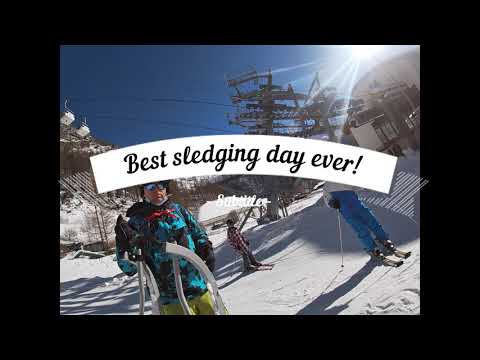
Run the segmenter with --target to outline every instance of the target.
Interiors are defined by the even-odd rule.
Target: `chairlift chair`
[[[80,127],[76,132],[77,134],[78,135],[83,138],[83,137],[87,136],[90,132],[89,126],[88,128],[86,121],[86,118],[84,118],[84,119],[81,126]]]
[[[68,99],[66,99],[65,102],[65,111],[61,113],[61,115],[60,122],[65,125],[70,125],[75,121],[75,117],[73,113],[67,106]]]

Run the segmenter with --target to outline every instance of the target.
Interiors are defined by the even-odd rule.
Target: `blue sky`
[[[182,137],[228,134],[240,134],[244,132],[242,128],[228,124],[226,113],[233,115],[235,108],[194,103],[157,101],[153,99],[175,99],[208,101],[229,105],[232,92],[225,83],[225,74],[237,74],[247,71],[249,66],[254,66],[259,73],[272,68],[274,84],[283,85],[292,84],[296,91],[307,92],[316,71],[320,71],[320,82],[326,81],[337,71],[335,78],[331,80],[332,85],[347,86],[366,70],[366,65],[362,63],[354,79],[354,65],[341,67],[351,56],[351,49],[347,46],[220,46],[182,45],[84,46],[73,45],[60,47],[60,111],[64,111],[64,101],[66,97],[70,99],[69,104],[77,119],[85,117],[93,135],[123,147],[153,141]]]

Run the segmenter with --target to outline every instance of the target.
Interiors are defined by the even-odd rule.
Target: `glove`
[[[329,207],[336,209],[340,209],[341,205],[340,207],[340,202],[336,199],[335,198],[331,198],[328,202]]]
[[[120,268],[126,275],[130,277],[136,274],[137,272],[137,266],[128,261],[124,259],[119,259],[118,258],[117,263]]]
[[[144,236],[144,234],[139,232],[132,228],[124,218],[120,214],[117,219],[116,225],[114,229],[115,230],[117,247],[121,255],[125,252],[131,253],[133,246],[142,245],[151,240],[152,240],[151,236]]]
[[[131,251],[131,242],[135,236],[135,232],[128,224],[122,216],[123,215],[119,215],[116,222],[114,229],[116,236],[116,243],[120,254]]]
[[[208,240],[203,243],[199,244],[199,248],[197,253],[205,262],[210,271],[213,273],[213,272],[215,268],[215,257],[212,242]]]

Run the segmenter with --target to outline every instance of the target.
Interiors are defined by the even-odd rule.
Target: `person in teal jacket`
[[[144,251],[145,261],[154,275],[159,289],[161,310],[163,314],[182,314],[183,312],[176,290],[173,267],[172,256],[161,252],[160,247],[162,242],[174,242],[191,250],[201,257],[213,273],[215,265],[215,259],[212,244],[208,239],[207,233],[190,212],[183,206],[170,200],[167,195],[169,181],[163,181],[142,186],[144,201],[136,203],[128,209],[126,215],[129,219],[127,223],[119,216],[115,230],[117,235],[116,250],[119,268],[128,275],[132,276],[137,272],[136,265],[123,259],[124,252],[133,253],[135,245],[140,241]],[[193,313],[198,314],[214,314],[212,298],[207,289],[206,283],[196,268],[186,260],[180,257],[179,262],[183,291]]]

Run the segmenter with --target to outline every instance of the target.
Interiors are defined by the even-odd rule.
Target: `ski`
[[[271,270],[274,268],[271,266],[258,266],[254,268],[253,271],[262,271]]]
[[[381,262],[385,265],[387,266],[398,267],[402,265],[404,261],[400,260],[396,260],[385,257],[387,256],[381,255],[375,258]]]
[[[405,259],[409,257],[411,255],[411,251],[406,252],[402,251],[396,249],[396,250],[393,251],[393,255],[397,257]]]
[[[260,266],[251,266],[248,271],[262,271],[271,270],[273,269],[273,265],[268,264],[264,264]]]
[[[399,258],[406,259],[411,256],[411,251],[406,252],[396,249],[389,249],[385,251],[387,255],[391,255],[395,256]]]

